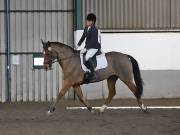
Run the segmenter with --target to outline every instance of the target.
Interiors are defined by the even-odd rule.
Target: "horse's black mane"
[[[61,46],[66,47],[70,49],[71,49],[75,50],[70,46],[60,42],[50,42],[51,44],[55,44]]]
[[[53,44],[58,46],[62,46],[69,49],[73,51],[74,53],[79,52],[78,50],[74,50],[74,48],[70,46],[60,42],[55,41],[57,42],[50,42],[48,43]]]

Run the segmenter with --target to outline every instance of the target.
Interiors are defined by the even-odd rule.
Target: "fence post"
[[[10,86],[11,82],[10,67],[11,66],[10,63],[11,65],[10,60],[10,0],[4,0],[5,10],[5,38],[6,48],[5,46],[6,50],[5,49],[6,53],[6,66],[5,64],[6,68],[6,101],[11,101],[11,95]]]
[[[83,28],[82,20],[83,22],[82,17],[82,0],[75,0],[75,5],[74,3],[75,8],[74,6],[75,10],[75,15],[74,13],[75,17],[75,22],[74,20],[75,24],[75,30],[78,30]]]

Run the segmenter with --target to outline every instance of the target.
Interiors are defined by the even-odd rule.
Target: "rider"
[[[101,47],[100,43],[98,41],[98,31],[95,25],[96,21],[96,15],[92,13],[90,13],[86,18],[86,26],[85,26],[83,34],[80,40],[79,41],[77,46],[79,47],[81,45],[85,38],[86,38],[85,45],[85,52],[86,50],[85,61],[90,65],[90,69],[92,76],[92,81],[97,79],[97,75],[96,74],[95,69],[92,58],[93,58]]]

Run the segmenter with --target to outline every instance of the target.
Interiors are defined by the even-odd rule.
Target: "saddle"
[[[95,70],[98,76],[98,70],[106,68],[108,64],[107,61],[105,54],[103,53],[99,50],[98,51],[94,57],[92,58],[91,58],[93,62],[95,69]],[[85,61],[85,57],[86,53],[82,54],[80,54],[81,65],[84,72],[84,79],[83,83],[87,83],[85,84],[91,83],[91,76],[92,78],[89,68],[89,63]]]

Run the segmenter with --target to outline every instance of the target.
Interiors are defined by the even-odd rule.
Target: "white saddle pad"
[[[95,71],[101,69],[106,68],[108,64],[107,61],[105,54],[104,52],[103,54],[96,56],[97,62],[97,66],[95,70]],[[82,68],[85,72],[90,71],[83,63],[83,54],[80,54],[81,64]]]

